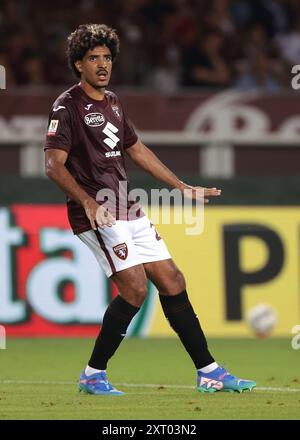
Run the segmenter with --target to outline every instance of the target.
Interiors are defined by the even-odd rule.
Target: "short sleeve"
[[[132,146],[137,142],[138,138],[137,134],[136,134],[134,129],[132,125],[128,120],[126,116],[124,114],[124,144],[123,142],[124,149],[126,149]]]
[[[46,139],[44,150],[49,149],[60,149],[65,151],[69,153],[71,148],[72,142],[72,134],[71,117],[69,111],[65,106],[61,106],[57,105],[56,107],[53,107],[52,111],[49,117]]]

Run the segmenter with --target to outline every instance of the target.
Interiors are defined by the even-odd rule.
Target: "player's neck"
[[[85,81],[81,81],[80,80],[79,85],[90,98],[101,101],[104,99],[105,95],[105,87],[97,89],[92,86]]]

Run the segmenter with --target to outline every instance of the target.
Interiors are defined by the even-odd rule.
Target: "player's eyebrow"
[[[111,56],[111,54],[109,53],[104,54],[100,53],[93,53],[95,54],[91,53],[90,54],[89,56],[99,56],[103,55],[104,56]]]

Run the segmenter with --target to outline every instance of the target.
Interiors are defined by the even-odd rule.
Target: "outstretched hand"
[[[209,203],[209,201],[208,197],[217,197],[221,195],[221,189],[218,189],[214,187],[212,188],[200,187],[196,187],[185,184],[184,183],[181,189],[181,190],[185,196],[194,200],[199,200],[204,199],[204,203]]]

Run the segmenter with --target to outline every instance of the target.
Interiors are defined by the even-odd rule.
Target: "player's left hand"
[[[217,189],[216,187],[211,188],[201,187],[196,187],[185,184],[183,184],[182,191],[185,196],[194,200],[199,200],[204,199],[204,203],[209,203],[209,201],[208,197],[219,197],[221,194],[221,189]]]
[[[203,188],[199,187],[204,190],[204,197],[217,197],[221,196],[222,191],[221,189],[213,188]],[[206,203],[210,202],[208,201],[210,200],[205,198],[204,201]]]

